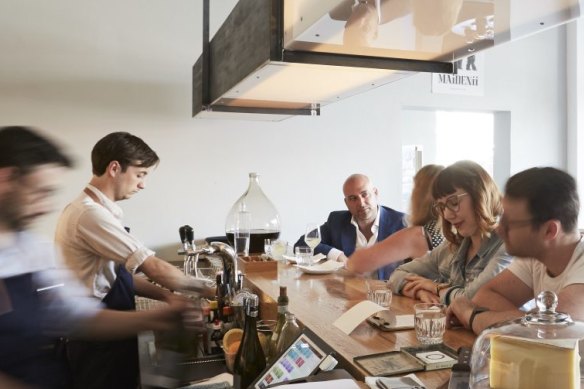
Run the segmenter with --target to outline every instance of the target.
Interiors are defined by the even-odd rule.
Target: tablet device
[[[329,346],[322,342],[311,330],[305,329],[302,332],[287,349],[282,352],[260,375],[252,384],[252,388],[257,389],[263,389],[272,387],[282,383],[288,383],[300,381],[311,375],[316,373],[319,367],[332,352]]]

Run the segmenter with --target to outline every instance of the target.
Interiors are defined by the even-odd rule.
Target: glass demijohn
[[[253,172],[249,174],[249,186],[245,192],[233,205],[226,219],[225,228],[226,234],[229,241],[233,246],[238,216],[242,211],[251,213],[249,253],[262,253],[264,250],[264,239],[270,239],[275,240],[280,236],[281,228],[280,215],[273,204],[264,193],[259,184],[259,175]]]

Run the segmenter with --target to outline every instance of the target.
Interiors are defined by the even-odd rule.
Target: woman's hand
[[[406,282],[407,282],[402,291],[406,295],[412,297],[416,297],[419,291],[423,290],[431,293],[436,295],[437,285],[436,283],[426,278],[420,276],[414,275],[410,275],[405,277]]]
[[[440,303],[440,298],[436,295],[433,293],[422,289],[417,292],[416,298],[421,301],[425,303]]]

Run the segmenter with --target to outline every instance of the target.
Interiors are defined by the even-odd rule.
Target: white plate
[[[326,255],[320,253],[315,255],[312,258],[312,262],[315,263],[316,263],[326,258]],[[283,255],[282,257],[288,262],[294,264],[296,264],[296,258],[295,256]]]
[[[309,274],[328,274],[333,273],[345,266],[342,262],[331,261],[327,261],[321,264],[317,264],[310,266],[296,265],[302,272]]]

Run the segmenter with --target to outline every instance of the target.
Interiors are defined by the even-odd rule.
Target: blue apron
[[[138,384],[138,350],[136,337],[115,341],[100,342],[78,341],[70,340],[67,344],[67,354],[70,368],[72,373],[74,388],[83,389],[135,389]],[[124,311],[135,310],[135,295],[132,275],[127,271],[123,265],[118,265],[116,271],[116,279],[109,292],[102,300],[108,309]]]
[[[46,319],[45,303],[41,295],[40,286],[33,283],[33,273],[29,273],[0,280],[4,285],[5,292],[11,308],[8,312],[0,313],[0,372],[27,383],[42,388],[68,388],[66,366],[63,358],[59,358],[56,352],[57,339],[44,335],[42,325]]]

